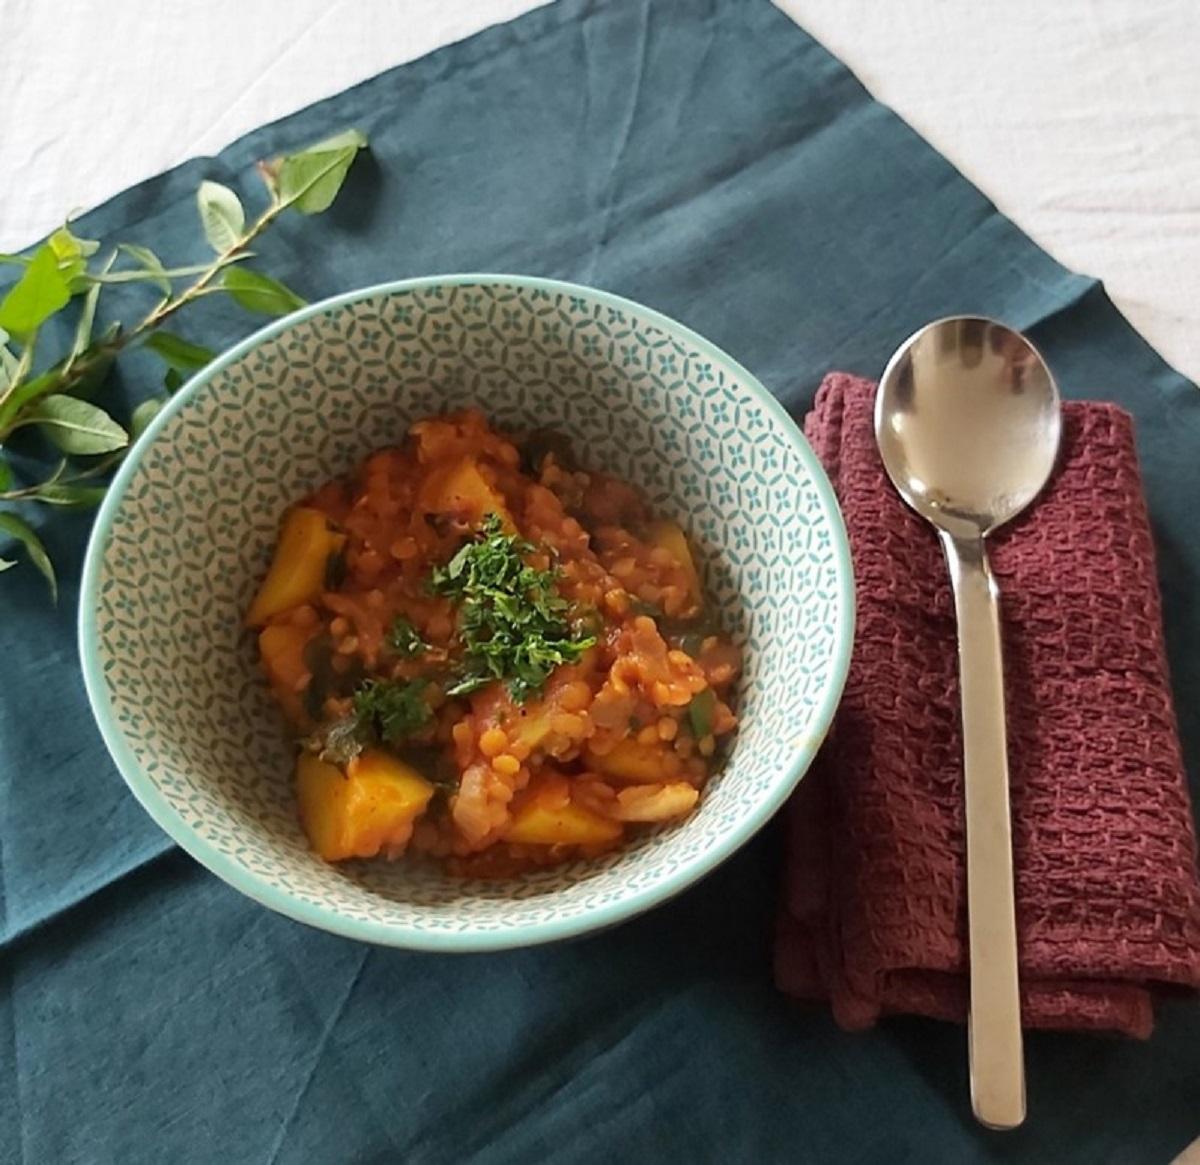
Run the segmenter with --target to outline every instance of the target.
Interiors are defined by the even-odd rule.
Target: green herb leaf
[[[32,364],[36,343],[36,332],[28,337],[20,355],[0,389],[0,431],[4,431],[26,401],[41,390],[40,383],[48,379],[51,374],[44,374],[31,380],[26,380]]]
[[[157,398],[149,398],[138,405],[132,413],[130,426],[131,440],[136,441],[161,409],[165,402]]]
[[[83,455],[106,453],[125,447],[128,443],[128,434],[121,426],[99,407],[77,398],[60,394],[55,394],[44,398],[21,419],[21,425],[32,424],[38,426],[51,441],[65,453]]]
[[[183,374],[177,369],[172,367],[167,369],[164,375],[163,381],[163,385],[169,395],[173,395],[185,382]]]
[[[150,248],[137,244],[119,243],[117,250],[142,264],[140,269],[105,274],[99,278],[107,282],[147,281],[153,284],[167,296],[171,295],[172,287],[168,274],[161,260]],[[200,271],[208,269],[201,267]]]
[[[57,601],[57,580],[53,566],[42,542],[31,526],[17,515],[9,512],[0,512],[0,533],[8,534],[23,545],[29,559],[48,581],[53,601]],[[4,560],[4,565],[0,569],[7,569],[16,564],[10,560]]]
[[[13,336],[25,339],[45,321],[68,304],[71,295],[67,280],[59,267],[55,252],[46,244],[38,248],[22,275],[0,302],[0,326]]]
[[[100,248],[99,241],[79,238],[72,233],[68,225],[64,224],[49,236],[47,243],[61,262],[69,262],[81,257],[86,258],[95,254]]]
[[[369,732],[382,742],[396,745],[419,733],[432,723],[434,713],[425,697],[428,684],[425,680],[398,681],[368,680],[361,685],[354,695],[353,706],[360,733]]]
[[[0,328],[0,393],[17,378],[20,362],[7,346],[7,342],[9,338],[8,333]]]
[[[85,296],[72,347],[67,359],[64,372],[70,369],[87,348],[91,340],[91,335],[101,284],[92,284]]]
[[[693,737],[698,741],[712,734],[716,700],[715,694],[711,688],[706,688],[694,696],[688,706],[688,717]]]
[[[170,368],[187,373],[193,372],[202,368],[215,359],[216,353],[210,348],[193,343],[166,331],[158,330],[151,334],[144,346],[154,352],[164,360]]]
[[[13,483],[12,471],[7,462],[0,460],[0,493],[10,489]]]
[[[56,506],[71,508],[93,508],[101,502],[108,488],[103,485],[91,485],[72,483],[46,482],[40,485],[29,495],[32,499]]]
[[[540,691],[556,666],[577,661],[596,641],[594,637],[576,634],[569,621],[570,605],[556,590],[557,572],[527,566],[525,558],[535,547],[516,536],[505,534],[499,516],[489,513],[475,539],[460,549],[445,567],[434,569],[429,583],[432,592],[460,600],[458,636],[463,648],[463,667],[457,681],[446,690],[448,695],[464,695],[497,680],[504,680],[513,699],[521,703]]]
[[[236,194],[230,188],[215,182],[206,180],[201,182],[197,192],[197,202],[203,227],[207,240],[215,251],[220,254],[232,249],[241,241],[245,225],[245,212]]]
[[[29,380],[17,384],[0,404],[0,428],[8,427],[20,411],[33,401],[56,390],[60,382],[60,378],[57,373],[48,372]]]
[[[222,276],[223,285],[237,303],[247,310],[273,316],[283,316],[304,306],[306,302],[283,284],[267,276],[243,267],[230,267]]]
[[[269,186],[271,177],[275,178],[279,200],[306,214],[320,213],[327,209],[335,199],[359,150],[367,144],[366,136],[356,129],[350,129],[282,159],[277,172],[269,168],[264,174]]]
[[[402,616],[396,616],[388,632],[387,643],[392,651],[403,658],[414,658],[423,654],[428,649],[428,645],[423,639],[410,621]]]
[[[115,362],[116,355],[114,351],[100,351],[89,357],[85,354],[80,358],[87,360],[86,368],[73,382],[69,388],[62,390],[69,395],[85,399],[98,390],[105,381]],[[51,377],[53,382],[49,387],[49,391],[56,390],[61,378],[58,369],[50,369],[47,375]]]
[[[100,249],[97,241],[80,239],[73,235],[68,226],[64,225],[49,236],[47,244],[56,257],[59,269],[72,294],[85,290],[89,285],[86,259]]]

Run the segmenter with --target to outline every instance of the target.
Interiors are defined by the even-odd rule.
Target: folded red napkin
[[[1048,490],[1023,517],[988,543],[1001,590],[1023,1012],[1027,1027],[1116,1030],[1144,1038],[1153,1027],[1152,994],[1161,987],[1200,987],[1200,897],[1194,832],[1165,663],[1154,553],[1128,414],[1109,404],[1065,404],[1062,457]],[[830,738],[787,809],[788,857],[774,968],[779,988],[798,997],[828,998],[842,1027],[862,1029],[889,1012],[964,1020],[968,993],[959,710],[954,613],[946,568],[933,531],[904,505],[885,476],[873,436],[874,385],[842,373],[825,379],[805,430],[835,484],[849,532],[858,595],[856,644],[847,686]]]

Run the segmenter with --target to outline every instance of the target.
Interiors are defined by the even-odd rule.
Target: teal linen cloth
[[[893,1020],[861,1036],[840,1033],[823,1010],[799,1008],[773,990],[769,959],[780,841],[771,829],[697,888],[637,921],[577,943],[489,956],[437,957],[359,946],[275,916],[231,890],[172,847],[124,788],[91,721],[78,669],[73,620],[87,516],[54,513],[44,530],[65,582],[57,610],[27,565],[0,579],[1,702],[0,1160],[53,1165],[64,1162],[646,1162],[1165,1162],[1200,1131],[1200,1006],[1189,1000],[1165,1005],[1149,1043],[1037,1033],[1028,1037],[1029,1123],[1013,1135],[984,1132],[969,1117],[963,1030],[929,1021]],[[767,0],[566,0],[387,73],[127,192],[81,221],[78,233],[150,243],[177,262],[204,254],[192,195],[203,176],[230,183],[254,204],[253,161],[358,125],[372,144],[326,219],[282,221],[263,247],[265,268],[313,299],[395,277],[454,271],[524,272],[595,284],[667,312],[726,348],[799,415],[829,368],[877,376],[892,349],[917,326],[944,313],[983,312],[1028,331],[1047,355],[1068,395],[1116,400],[1134,413],[1158,544],[1175,691],[1193,780],[1200,736],[1200,394],[1135,336],[1093,280],[1062,269]],[[246,319],[209,302],[181,330],[218,348],[246,334]],[[150,392],[158,374],[135,356],[123,372],[118,410]]]

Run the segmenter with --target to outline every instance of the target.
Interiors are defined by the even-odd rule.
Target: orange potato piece
[[[330,555],[340,549],[346,537],[332,529],[323,513],[312,508],[296,507],[289,511],[284,520],[272,563],[246,616],[247,626],[261,626],[274,616],[316,598],[323,589],[327,563]]]
[[[625,738],[605,754],[586,753],[586,760],[590,768],[608,777],[624,782],[639,784],[668,783],[682,771],[682,760],[669,743],[643,744],[632,738]]]
[[[311,629],[288,623],[267,625],[259,634],[259,650],[264,669],[275,696],[287,715],[294,723],[301,724],[306,720],[301,694],[296,687],[309,670],[304,659],[304,652],[312,633]]]
[[[522,804],[518,807],[502,836],[508,842],[538,845],[570,845],[593,846],[613,842],[621,836],[622,827],[619,822],[603,817],[568,800],[564,802],[561,793],[561,780],[554,774],[540,779],[540,787],[532,784]]]
[[[687,575],[689,595],[693,602],[699,604],[702,600],[702,589],[699,575],[686,534],[678,524],[667,520],[658,520],[650,523],[647,529],[647,538],[651,545],[666,550],[684,569]]]
[[[497,513],[506,532],[514,532],[516,528],[502,495],[484,476],[475,460],[469,456],[435,470],[426,478],[420,492],[420,503],[428,512],[454,514],[477,525],[489,513]]]
[[[392,856],[402,850],[411,836],[413,826],[434,793],[434,787],[409,765],[381,750],[368,750],[351,761],[345,772],[310,753],[302,753],[297,763],[297,785],[301,822],[315,852],[326,861],[334,862],[356,857],[371,858],[386,849]]]

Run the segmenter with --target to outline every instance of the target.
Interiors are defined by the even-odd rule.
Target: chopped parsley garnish
[[[433,712],[425,698],[427,682],[423,680],[402,681],[366,680],[354,692],[351,714],[323,725],[303,742],[305,747],[318,754],[321,759],[342,767],[368,747],[383,743],[394,748],[408,744],[410,738],[419,734],[432,723]]]
[[[557,571],[535,569],[524,560],[536,547],[517,536],[504,533],[500,517],[489,513],[474,539],[465,544],[444,567],[435,568],[430,579],[430,590],[461,602],[458,635],[464,652],[459,679],[446,689],[448,695],[464,695],[497,680],[504,681],[512,698],[520,704],[541,690],[556,666],[574,662],[596,642],[595,637],[579,634],[572,629],[569,619],[572,605],[556,591]]]
[[[388,631],[387,644],[393,652],[403,658],[413,658],[423,654],[429,647],[407,618],[397,615]]]
[[[428,681],[420,680],[401,681],[368,680],[359,687],[353,698],[353,710],[357,735],[361,739],[376,739],[386,744],[397,745],[417,734],[431,723],[433,715],[432,710],[425,697]]]

